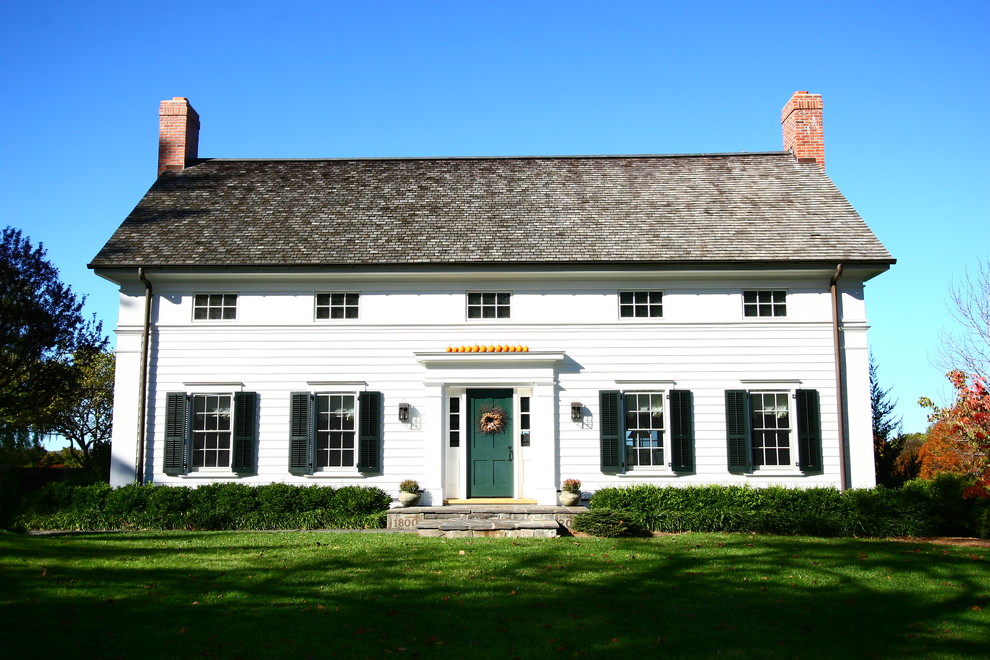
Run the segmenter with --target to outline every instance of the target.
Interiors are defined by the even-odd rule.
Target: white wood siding
[[[796,275],[734,273],[730,284],[706,274],[631,276],[612,273],[595,275],[451,276],[266,278],[256,275],[218,279],[150,275],[155,285],[146,478],[157,483],[197,484],[216,477],[166,477],[162,472],[164,394],[174,391],[228,391],[233,388],[260,394],[258,475],[239,478],[246,483],[362,483],[395,491],[400,480],[415,477],[428,489],[428,500],[438,501],[460,486],[444,476],[446,392],[414,354],[444,351],[447,346],[503,344],[528,346],[531,352],[562,352],[566,357],[556,368],[556,384],[533,391],[532,446],[519,449],[518,495],[550,503],[562,478],[580,478],[586,491],[643,480],[664,484],[739,483],[815,486],[838,484],[838,453],[831,309],[827,275],[820,272]],[[820,391],[825,472],[806,476],[795,470],[773,477],[731,474],[726,469],[724,392],[757,378]],[[685,476],[604,475],[599,468],[598,391],[650,389],[633,381],[660,381],[694,392],[696,473]],[[379,390],[384,396],[383,473],[368,477],[297,477],[288,473],[289,393],[296,391]],[[143,310],[143,290],[123,288],[120,314],[113,484],[131,481],[136,447],[138,351]],[[850,388],[849,424],[853,486],[873,483],[868,387],[865,382],[866,330],[861,281],[844,281],[843,318],[846,338],[856,335],[847,370]],[[621,290],[663,290],[663,318],[646,321],[619,319],[617,292]],[[465,291],[511,291],[511,319],[466,320]],[[238,293],[237,321],[192,321],[192,295],[207,292]],[[787,290],[787,318],[743,318],[742,291],[748,289]],[[315,320],[314,293],[336,291],[361,293],[359,319]],[[511,387],[532,387],[531,377],[493,367],[491,375],[508,374]],[[579,400],[590,414],[581,422],[570,422],[570,402]],[[412,404],[413,420],[401,424],[396,416],[399,402]]]

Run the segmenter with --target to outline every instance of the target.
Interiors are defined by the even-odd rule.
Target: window
[[[530,396],[519,396],[520,422],[520,446],[525,447],[530,446]]]
[[[358,319],[358,313],[359,293],[317,293],[316,298],[316,316],[317,320],[334,319]]]
[[[599,425],[601,449],[601,470],[606,473],[616,473],[636,468],[668,468],[676,473],[694,472],[693,394],[686,390],[671,390],[665,392],[633,392],[603,391],[599,393]]]
[[[459,396],[453,396],[448,398],[448,443],[450,447],[460,447],[460,407],[461,400]]]
[[[353,467],[355,457],[355,396],[351,394],[318,394],[316,398],[316,439],[314,468],[318,469],[329,467]]]
[[[744,317],[781,317],[786,316],[786,291],[781,291],[761,290],[757,291],[743,291]]]
[[[619,296],[619,312],[620,318],[662,318],[662,291],[620,291]]]
[[[467,296],[467,319],[510,318],[510,292],[469,292]]]
[[[383,408],[381,392],[339,393],[323,393],[295,392],[290,395],[290,446],[289,469],[291,473],[302,475],[337,469],[356,469],[362,472],[378,472],[380,468]]]
[[[729,469],[735,471],[747,471],[789,467],[796,464],[803,471],[817,472],[822,470],[822,444],[819,395],[816,390],[769,390],[754,391],[732,390],[726,392],[726,417]]]
[[[237,294],[229,293],[194,294],[194,310],[193,314],[194,320],[232,320],[236,319]]]
[[[629,393],[624,395],[625,423],[625,458],[627,466],[664,466],[664,394],[653,392]]]
[[[251,473],[255,472],[257,394],[250,392],[203,394],[187,394],[180,391],[166,394],[165,426],[166,430],[163,472],[170,475],[180,475],[202,470],[226,469],[239,473]]]
[[[213,468],[229,466],[231,441],[231,415],[232,397],[228,395],[194,395],[192,399],[193,404],[192,427],[192,465],[193,469],[202,467]]]

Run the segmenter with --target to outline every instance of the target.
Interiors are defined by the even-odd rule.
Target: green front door
[[[469,390],[467,394],[469,418],[468,471],[469,497],[510,497],[514,496],[513,483],[513,450],[512,413],[513,393],[512,389],[493,389],[489,390]]]

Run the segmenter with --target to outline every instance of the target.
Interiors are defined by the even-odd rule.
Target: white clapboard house
[[[415,478],[425,490],[424,503],[488,497],[554,504],[563,478],[580,478],[586,494],[607,486],[713,484],[866,487],[874,484],[864,284],[895,262],[824,172],[821,96],[797,91],[783,110],[784,151],[680,155],[354,159],[228,159],[198,157],[199,117],[184,97],[161,102],[159,177],[89,266],[120,288],[111,482],[195,485],[212,482],[373,485],[394,493],[400,480]]]

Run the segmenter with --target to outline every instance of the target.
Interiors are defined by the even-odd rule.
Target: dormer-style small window
[[[619,318],[662,318],[662,291],[619,291]]]
[[[510,318],[510,292],[468,292],[467,297],[467,319],[497,319]]]
[[[786,292],[781,290],[752,290],[743,292],[744,317],[786,317]]]
[[[236,320],[237,297],[236,293],[202,293],[194,295],[193,320]]]
[[[360,294],[356,293],[316,293],[316,320],[358,319],[358,315]]]

